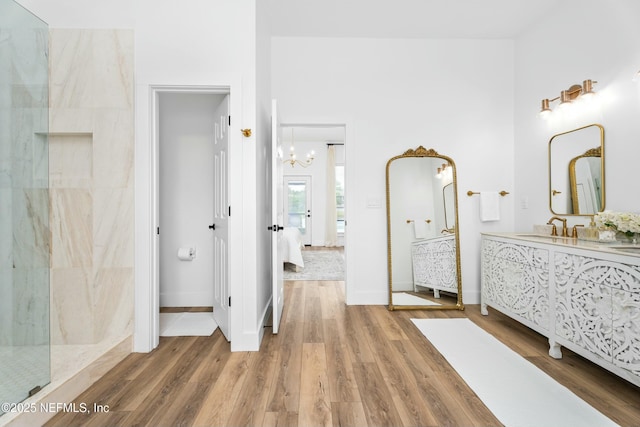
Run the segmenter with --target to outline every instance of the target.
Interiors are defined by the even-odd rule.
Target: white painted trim
[[[210,304],[203,304],[203,301],[211,301],[211,293],[199,291],[201,292],[162,292],[159,294],[160,300],[160,307],[189,307],[210,306]]]
[[[158,245],[156,230],[158,226],[157,198],[158,126],[157,120],[158,106],[158,93],[166,92],[230,94],[230,114],[232,118],[232,124],[230,128],[229,167],[229,181],[234,186],[229,192],[229,202],[232,209],[232,215],[229,219],[229,235],[238,236],[237,241],[242,242],[243,230],[242,223],[243,211],[242,207],[243,157],[241,133],[236,131],[242,121],[242,93],[239,79],[223,79],[213,84],[186,85],[168,84],[136,84],[137,99],[136,108],[135,181],[135,302],[134,352],[148,352],[157,347],[159,340],[159,284],[157,274],[157,251]],[[229,245],[229,293],[232,299],[241,303],[243,262],[242,255],[243,247],[230,240]],[[254,332],[242,333],[242,310],[236,310],[232,307],[230,311],[230,337],[238,337],[250,342],[262,336]],[[242,306],[237,303],[234,307]]]
[[[353,215],[355,203],[354,190],[355,186],[355,172],[349,165],[354,164],[353,160],[357,154],[356,150],[354,120],[345,120],[345,140],[344,144],[345,152],[344,164],[345,172],[345,221],[346,223],[344,235],[345,276],[346,280],[345,285],[345,301],[347,305],[351,305],[356,304],[359,300],[354,292],[356,280],[355,270],[356,271],[355,259],[356,259],[354,251],[356,246],[353,233],[349,233],[349,224],[354,224],[357,218]]]

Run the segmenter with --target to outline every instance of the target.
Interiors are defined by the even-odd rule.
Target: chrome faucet
[[[553,221],[556,220],[562,221],[563,226],[562,231],[562,237],[568,237],[568,231],[566,222],[567,220],[566,219],[555,216],[549,220],[547,224],[553,226],[551,235],[553,236],[557,236],[557,229],[555,224],[553,224]]]

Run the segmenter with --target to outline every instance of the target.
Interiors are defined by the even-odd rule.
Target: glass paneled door
[[[284,176],[285,195],[286,199],[285,208],[285,226],[298,228],[302,236],[302,241],[304,245],[311,245],[311,187],[311,176]]]
[[[50,253],[48,166],[48,25],[13,0],[0,0],[0,402],[4,405],[0,409],[0,415],[50,382],[50,285],[49,281]]]

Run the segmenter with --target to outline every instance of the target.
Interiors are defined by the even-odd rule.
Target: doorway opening
[[[299,229],[304,245],[302,249],[303,266],[286,264],[285,271],[285,280],[337,280],[346,281],[345,235],[347,231],[345,217],[346,209],[345,196],[347,191],[345,178],[346,170],[345,154],[346,128],[345,124],[282,124],[283,150],[287,153],[289,145],[295,144],[295,150],[301,153],[313,152],[313,161],[303,166],[297,164],[291,167],[286,161],[283,169],[284,179],[285,226]]]
[[[227,94],[169,92],[158,94],[158,134],[159,264],[160,336],[193,335],[211,335],[217,327],[213,314],[214,248],[212,233],[208,227],[214,216],[214,196],[215,180],[212,162],[214,155],[213,135],[219,125],[216,112],[226,100]]]
[[[229,87],[211,88],[168,87],[152,88],[153,146],[153,213],[154,223],[152,289],[156,297],[151,301],[152,333],[157,343],[159,335],[210,335],[218,327],[229,341],[230,294],[228,277],[229,263],[227,244],[229,232],[229,155],[230,91]],[[186,330],[180,322],[187,325]]]

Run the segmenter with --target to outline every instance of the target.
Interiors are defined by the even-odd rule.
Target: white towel
[[[495,191],[480,191],[480,218],[482,222],[491,221],[496,221],[500,219],[499,194]]]
[[[417,220],[413,222],[414,230],[414,234],[416,239],[423,239],[428,237],[428,224],[424,221]]]

